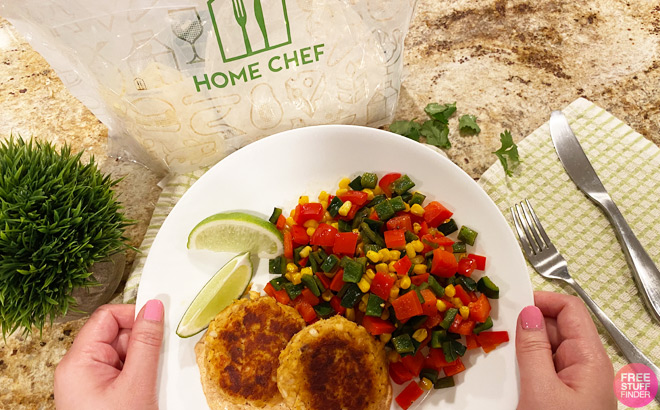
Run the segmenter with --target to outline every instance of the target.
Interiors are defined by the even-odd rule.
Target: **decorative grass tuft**
[[[62,147],[59,152],[49,143],[12,137],[0,144],[0,322],[3,338],[22,327],[24,336],[30,334],[34,325],[41,332],[45,323],[65,314],[71,308],[75,308],[75,300],[71,295],[75,288],[96,285],[95,281],[89,270],[93,264],[127,248],[124,228],[131,223],[120,212],[121,208],[112,189],[119,181],[100,173],[92,157],[87,165],[80,161],[82,153],[72,155],[69,146]]]

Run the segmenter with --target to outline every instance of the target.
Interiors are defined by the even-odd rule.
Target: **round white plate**
[[[487,256],[486,274],[500,287],[500,299],[493,303],[494,330],[507,330],[512,340],[487,355],[480,349],[470,350],[463,359],[468,370],[455,376],[457,387],[434,391],[420,404],[419,409],[512,409],[517,405],[519,386],[514,343],[517,315],[522,308],[533,303],[532,291],[524,259],[513,234],[499,210],[483,190],[464,172],[449,160],[419,143],[389,132],[365,127],[331,125],[296,129],[271,136],[246,146],[221,161],[200,178],[180,200],[162,226],[149,252],[141,280],[137,301],[138,308],[151,298],[160,298],[165,304],[165,337],[159,375],[160,409],[207,409],[193,349],[202,334],[183,340],[175,334],[176,326],[187,307],[204,284],[234,254],[187,250],[186,243],[189,232],[203,218],[222,211],[235,210],[247,211],[267,219],[275,206],[283,208],[287,214],[295,206],[300,195],[307,194],[314,201],[320,191],[334,192],[340,179],[370,171],[382,176],[390,171],[408,174],[429,200],[438,200],[453,212],[458,225],[466,224],[480,233],[472,252]],[[269,277],[267,260],[261,260],[256,267],[254,281],[256,290],[262,290]],[[485,273],[476,271],[476,278]],[[394,385],[396,394],[401,387]],[[400,408],[393,402],[393,409]]]

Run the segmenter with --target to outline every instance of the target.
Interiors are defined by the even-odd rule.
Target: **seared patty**
[[[280,356],[280,365],[277,372],[277,385],[287,405],[296,410],[383,410],[391,408],[392,390],[390,385],[385,352],[383,346],[378,342],[363,328],[340,316],[335,316],[329,319],[319,321],[307,327],[294,336]]]

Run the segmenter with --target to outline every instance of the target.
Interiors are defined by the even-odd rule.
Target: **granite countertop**
[[[423,107],[430,102],[457,102],[460,112],[477,115],[482,131],[478,136],[450,136],[453,146],[446,154],[476,180],[497,159],[490,153],[499,147],[499,133],[509,128],[517,142],[546,121],[551,110],[560,109],[579,97],[584,97],[606,109],[660,146],[660,95],[656,92],[660,81],[660,8],[655,0],[587,0],[580,2],[557,0],[533,1],[477,0],[456,0],[449,2],[419,0],[405,44],[405,72],[396,119],[424,118]],[[127,217],[138,221],[125,232],[135,247],[141,243],[160,190],[157,186],[160,176],[134,163],[106,156],[107,130],[80,102],[70,95],[52,69],[6,21],[0,17],[0,135],[4,137],[12,132],[42,138],[58,144],[68,142],[75,151],[85,150],[86,155],[94,155],[102,170],[123,179],[117,189]],[[84,323],[84,319],[45,327],[42,338],[13,335],[0,344],[0,409],[53,409],[52,381],[54,369]],[[134,254],[128,254],[127,273],[134,259]]]

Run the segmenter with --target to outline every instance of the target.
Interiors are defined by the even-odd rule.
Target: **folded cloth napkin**
[[[525,198],[529,198],[553,242],[568,261],[570,272],[577,281],[605,311],[623,332],[656,363],[660,363],[660,326],[654,323],[644,306],[611,226],[600,210],[580,192],[565,172],[556,155],[547,122],[519,143],[518,148],[522,162],[512,177],[506,177],[499,161],[484,173],[479,182],[512,224],[509,207]],[[578,99],[563,110],[599,176],[638,237],[656,263],[660,262],[660,149],[649,141],[603,109],[584,99]],[[207,170],[201,170],[191,173],[172,176],[161,184],[163,189],[133,268],[124,290],[124,300],[127,304],[135,300],[141,275],[150,247],[167,215],[185,192]],[[570,287],[544,279],[528,266],[534,289],[571,293]],[[602,327],[598,324],[602,339],[617,371],[627,363]],[[655,401],[651,408],[660,408]]]
[[[660,365],[660,325],[656,324],[646,309],[612,228],[605,216],[572,182],[559,161],[552,142],[548,122],[518,143],[521,162],[513,177],[506,177],[499,162],[489,168],[480,179],[479,183],[501,210],[513,228],[509,207],[528,197],[552,241],[568,263],[569,271],[574,278],[627,336],[654,362]],[[656,264],[660,263],[660,149],[628,126],[603,109],[581,97],[562,110],[601,180],[642,244]],[[529,273],[534,289],[574,294],[571,288],[558,282],[544,279],[528,264]],[[617,371],[628,363],[599,322],[596,322],[602,339]],[[644,408],[660,409],[660,405],[655,401]]]

